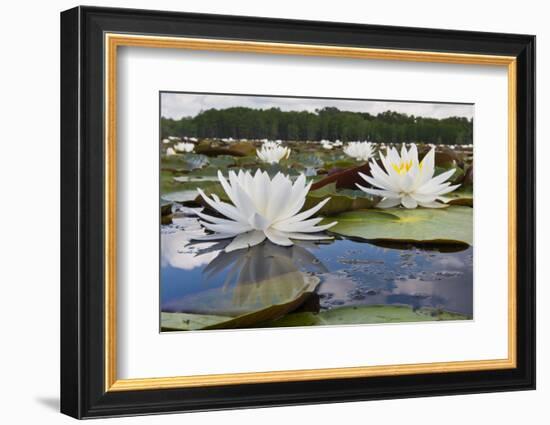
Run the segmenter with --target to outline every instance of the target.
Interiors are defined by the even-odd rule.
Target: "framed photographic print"
[[[535,308],[534,36],[121,9],[78,7],[61,13],[62,90],[61,159],[62,164],[61,411],[78,418],[530,389],[535,387]]]

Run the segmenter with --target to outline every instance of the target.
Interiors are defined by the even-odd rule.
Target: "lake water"
[[[409,306],[414,309],[428,307],[473,317],[473,277],[472,273],[473,247],[451,247],[456,252],[449,252],[449,246],[432,247],[404,244],[384,247],[362,241],[338,238],[328,243],[299,243],[291,247],[279,247],[267,241],[254,248],[226,253],[222,249],[227,242],[194,243],[190,241],[192,235],[204,232],[189,208],[181,208],[170,223],[161,226],[161,311],[235,316],[289,300],[307,284],[315,286],[315,296],[302,307],[310,311],[324,311],[343,306],[374,305],[394,305]]]

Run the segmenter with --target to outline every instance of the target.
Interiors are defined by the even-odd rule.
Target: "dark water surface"
[[[314,310],[321,311],[336,307],[358,305],[405,305],[413,308],[430,307],[469,316],[473,316],[473,299],[472,246],[456,252],[440,252],[436,249],[403,244],[390,247],[383,247],[361,241],[337,239],[328,243],[300,243],[292,247],[280,247],[266,241],[255,248],[227,253],[223,252],[224,243],[209,242],[198,243],[189,241],[192,234],[199,234],[203,232],[195,218],[186,216],[184,208],[178,218],[174,218],[173,223],[161,226],[161,311],[234,316],[290,300],[307,285],[315,287],[316,297]],[[442,251],[450,247],[438,247]]]

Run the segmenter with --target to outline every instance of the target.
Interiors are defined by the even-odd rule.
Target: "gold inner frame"
[[[516,239],[516,83],[516,58],[512,56],[503,56],[366,48],[224,40],[134,35],[105,33],[105,44],[105,224],[105,391],[119,391],[244,384],[399,375],[507,369],[516,367]],[[316,56],[400,61],[502,66],[507,68],[508,76],[508,297],[508,356],[504,359],[463,361],[333,368],[185,376],[117,379],[116,268],[117,263],[116,248],[116,186],[117,61],[117,48],[121,46],[239,52],[270,54]]]

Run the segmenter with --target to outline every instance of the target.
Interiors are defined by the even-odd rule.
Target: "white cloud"
[[[418,116],[436,118],[443,118],[454,116],[473,118],[474,106],[469,104],[431,103],[390,101],[368,100],[348,100],[314,99],[283,97],[232,95],[172,93],[163,92],[161,96],[161,113],[162,117],[178,119],[187,116],[195,116],[202,110],[207,110],[213,108],[222,109],[239,106],[253,108],[266,109],[277,107],[285,111],[312,111],[326,107],[336,107],[341,110],[357,112],[367,112],[375,114],[388,110]]]

